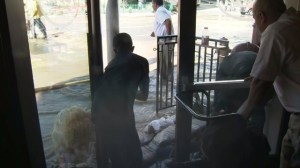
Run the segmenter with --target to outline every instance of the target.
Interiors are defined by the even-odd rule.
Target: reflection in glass
[[[91,168],[96,167],[95,152],[95,134],[90,114],[90,94],[87,42],[87,10],[85,0],[24,0],[25,15],[28,39],[36,96],[42,138],[47,167],[52,168],[80,167]]]

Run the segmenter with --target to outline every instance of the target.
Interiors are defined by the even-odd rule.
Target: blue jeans
[[[45,39],[46,38],[47,38],[46,28],[44,24],[43,23],[40,18],[36,18],[35,20],[34,18],[34,27],[33,28],[34,32],[34,36],[36,39],[36,35],[35,26],[37,25],[41,32],[43,33]]]

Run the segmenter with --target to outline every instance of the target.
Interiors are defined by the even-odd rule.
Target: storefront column
[[[106,22],[107,40],[107,58],[109,63],[115,56],[115,53],[114,53],[112,44],[114,36],[119,33],[119,15],[118,4],[118,0],[109,0],[107,1],[106,14]]]

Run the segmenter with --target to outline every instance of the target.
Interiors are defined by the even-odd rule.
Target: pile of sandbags
[[[56,154],[57,158],[57,164],[61,167],[71,166],[82,167],[87,167],[91,168],[96,167],[95,152],[95,133],[94,126],[91,120],[91,113],[79,107],[74,106],[69,108],[64,109],[57,114],[54,124],[54,128],[52,134],[52,139]]]

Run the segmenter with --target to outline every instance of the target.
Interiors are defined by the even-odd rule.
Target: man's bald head
[[[286,8],[285,4],[284,4],[283,0],[256,0],[253,6],[253,17],[255,20],[255,22],[261,32],[262,32],[271,24],[278,20],[279,17],[285,12]]]
[[[286,9],[286,7],[283,1],[284,0],[256,0],[254,4],[254,6],[258,9],[263,11],[268,15],[279,18],[279,17]]]
[[[133,46],[132,40],[130,35],[126,33],[120,33],[116,35],[113,39],[113,43],[114,51],[118,53],[119,52],[132,52],[134,47]]]

